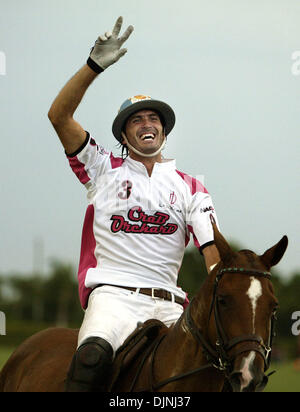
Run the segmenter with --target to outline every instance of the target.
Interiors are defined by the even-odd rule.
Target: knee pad
[[[93,367],[98,366],[99,368],[102,364],[104,366],[107,364],[111,363],[113,354],[113,350],[111,346],[108,342],[101,338],[95,337],[90,337],[85,340],[80,346],[77,350],[77,354],[79,363],[87,367]]]
[[[113,350],[110,344],[102,338],[94,337],[90,337],[83,342],[77,350],[72,360],[68,374],[66,386],[67,390],[72,391],[85,391],[89,392],[101,390],[105,383],[104,381],[107,377],[109,369],[112,364]]]

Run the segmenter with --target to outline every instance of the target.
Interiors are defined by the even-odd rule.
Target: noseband
[[[217,335],[217,339],[214,347],[205,339],[193,320],[191,316],[191,307],[192,301],[187,309],[185,319],[189,330],[196,340],[202,345],[204,354],[212,366],[224,372],[227,378],[232,373],[234,361],[238,355],[244,352],[253,351],[258,352],[262,357],[264,361],[264,372],[270,367],[272,344],[274,334],[274,325],[276,318],[274,313],[271,318],[270,323],[270,330],[267,344],[265,344],[261,336],[253,334],[249,335],[244,335],[228,339],[221,321],[219,303],[217,297],[217,292],[219,283],[222,277],[226,274],[232,273],[265,278],[271,280],[271,272],[231,267],[220,269],[217,273],[214,284],[212,300],[209,313],[209,320],[214,309],[215,324]],[[240,347],[236,348],[237,344]]]

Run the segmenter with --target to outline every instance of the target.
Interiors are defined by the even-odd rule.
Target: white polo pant
[[[84,340],[92,336],[101,337],[110,343],[115,353],[118,348],[123,344],[126,339],[136,328],[139,322],[144,322],[150,319],[157,319],[169,326],[176,322],[183,312],[183,306],[174,302],[155,298],[134,291],[130,291],[116,286],[104,285],[93,290],[89,297],[88,307],[87,307],[82,325],[79,332],[78,341],[78,348]]]

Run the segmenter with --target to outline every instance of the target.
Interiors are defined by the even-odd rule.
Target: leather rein
[[[200,367],[166,379],[156,384],[153,383],[153,374],[155,354],[158,347],[165,335],[159,338],[152,347],[150,371],[149,370],[151,391],[155,390],[177,380],[190,376],[209,368],[215,368],[223,372],[228,379],[233,372],[233,363],[236,357],[243,352],[254,351],[259,353],[262,357],[264,361],[264,373],[269,368],[271,360],[272,341],[275,335],[274,326],[276,318],[275,313],[273,313],[270,322],[270,330],[267,344],[264,342],[261,336],[253,334],[235,337],[229,340],[227,337],[221,321],[219,304],[217,297],[218,286],[221,279],[225,274],[232,273],[265,278],[271,280],[271,273],[266,271],[253,270],[233,267],[225,268],[219,270],[214,281],[213,294],[209,315],[209,320],[214,308],[214,316],[217,335],[217,339],[214,346],[206,340],[202,332],[195,323],[191,315],[191,309],[194,299],[192,299],[184,314],[186,324],[190,333],[201,346],[204,354],[209,363]],[[262,390],[267,383],[269,377],[274,371],[265,376],[260,388]],[[229,351],[233,352],[229,357]],[[238,349],[235,346],[240,345]]]

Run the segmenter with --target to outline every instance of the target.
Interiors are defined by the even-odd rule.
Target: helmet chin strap
[[[164,135],[164,139],[159,149],[153,153],[147,154],[141,152],[134,147],[129,143],[127,138],[124,132],[121,132],[121,134],[128,148],[138,155],[144,157],[150,158],[155,156],[160,153],[163,149],[166,143],[166,138]]]

